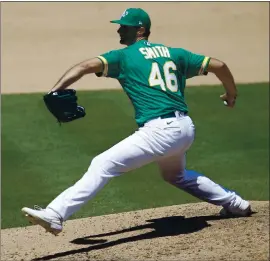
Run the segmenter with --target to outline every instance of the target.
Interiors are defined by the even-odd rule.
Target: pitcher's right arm
[[[237,95],[237,91],[233,76],[229,68],[224,62],[214,58],[198,54],[193,53],[187,50],[180,48],[172,48],[175,57],[177,57],[178,63],[182,73],[188,79],[200,75],[206,75],[210,72],[215,74],[217,78],[221,81],[225,89],[225,93],[219,97],[224,101],[226,101],[228,107],[234,107]]]
[[[227,92],[219,97],[223,100],[227,102],[227,106],[230,107],[234,107],[236,98],[237,96],[237,89],[235,83],[234,78],[230,70],[226,64],[224,62],[214,58],[211,58],[209,63],[208,66],[207,71],[215,74],[217,78],[221,81],[226,91]]]

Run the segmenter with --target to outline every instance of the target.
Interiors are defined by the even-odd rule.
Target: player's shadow
[[[203,229],[210,226],[206,221],[225,219],[219,216],[203,216],[187,218],[183,216],[173,216],[169,217],[165,217],[156,219],[146,220],[147,224],[140,225],[125,229],[107,233],[87,236],[82,238],[77,238],[71,241],[71,243],[79,245],[93,245],[86,247],[82,248],[58,253],[34,259],[35,261],[40,260],[48,260],[61,257],[72,255],[79,253],[84,253],[93,250],[103,249],[124,243],[133,242],[141,240],[157,238],[162,237],[174,236],[184,234],[194,233]],[[97,240],[93,238],[106,237],[121,234],[128,232],[137,231],[142,231],[145,229],[152,229],[152,231],[133,236],[122,237],[118,239],[110,241],[103,239]]]

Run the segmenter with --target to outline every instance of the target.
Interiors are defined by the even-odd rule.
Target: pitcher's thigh
[[[157,158],[151,147],[148,142],[139,135],[137,131],[134,134],[126,138],[115,145],[106,151],[94,158],[95,164],[100,164],[106,172],[114,175],[118,175],[122,173],[127,172],[131,170],[136,169],[153,161]]]

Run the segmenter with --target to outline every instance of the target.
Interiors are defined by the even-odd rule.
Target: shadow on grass
[[[147,220],[147,224],[136,226],[129,228],[121,230],[103,234],[93,235],[81,238],[77,238],[71,241],[71,243],[79,245],[91,245],[96,244],[96,245],[69,251],[61,252],[55,254],[42,257],[34,259],[32,259],[36,261],[41,260],[50,260],[55,258],[64,257],[72,255],[79,253],[84,253],[93,250],[105,249],[111,247],[122,244],[131,242],[135,242],[140,240],[151,239],[162,237],[175,236],[183,234],[187,234],[196,232],[210,226],[207,221],[224,219],[223,217],[217,216],[203,216],[187,218],[183,216],[173,216],[171,217],[166,217],[155,219]],[[105,239],[97,240],[93,238],[110,236],[120,234],[127,232],[145,230],[143,229],[153,229],[151,232],[143,233],[134,236],[124,237],[108,242]]]

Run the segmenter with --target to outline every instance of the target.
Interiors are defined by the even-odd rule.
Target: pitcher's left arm
[[[79,63],[72,67],[64,73],[64,74],[55,85],[51,91],[55,91],[67,89],[66,88],[77,81],[86,74],[95,73],[99,73],[103,71],[103,66],[104,66],[101,60],[97,58],[92,58]]]

